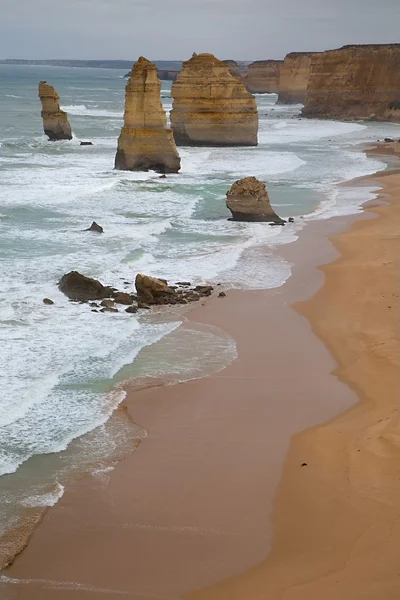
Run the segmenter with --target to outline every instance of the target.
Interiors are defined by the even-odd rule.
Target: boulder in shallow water
[[[169,287],[166,281],[142,274],[137,274],[135,281],[135,285],[140,303],[150,304],[161,303],[160,300],[174,296],[175,294],[174,290]]]
[[[277,215],[271,206],[265,184],[254,177],[246,177],[235,182],[227,193],[226,205],[232,214],[232,220],[237,221],[264,222],[273,222],[279,224],[283,224],[286,222]]]
[[[89,231],[98,233],[102,233],[104,232],[103,227],[98,224],[94,221],[93,221],[90,227],[84,230],[85,231]]]
[[[44,298],[43,301],[44,304],[49,305],[53,305],[54,303],[54,301],[49,298]]]
[[[133,295],[123,292],[116,292],[113,294],[113,298],[116,303],[126,305],[132,305],[135,299]]]
[[[82,301],[100,300],[109,297],[114,289],[103,285],[100,281],[88,277],[76,271],[71,271],[62,277],[58,284],[59,289],[71,300]]]
[[[91,146],[94,144],[90,141],[81,141],[80,144],[80,146]]]

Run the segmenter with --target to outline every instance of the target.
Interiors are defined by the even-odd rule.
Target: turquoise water
[[[122,124],[125,72],[113,70],[0,65],[0,329],[2,388],[0,399],[0,459],[1,490],[0,532],[15,523],[21,507],[51,504],[61,493],[68,469],[101,464],[114,452],[110,439],[117,440],[114,450],[146,433],[116,420],[110,435],[104,425],[124,395],[115,386],[126,377],[174,375],[183,379],[221,368],[235,357],[235,342],[217,330],[181,331],[179,314],[95,314],[88,307],[71,303],[57,290],[57,280],[73,268],[113,286],[131,290],[137,271],[175,281],[209,282],[246,288],[269,288],[281,286],[290,275],[290,265],[279,256],[279,245],[293,241],[307,220],[357,212],[369,191],[350,188],[335,188],[335,184],[385,167],[356,150],[356,144],[398,134],[398,126],[300,120],[300,107],[275,107],[275,95],[256,96],[261,118],[258,148],[181,148],[182,172],[160,180],[157,174],[113,171],[117,138]],[[232,223],[225,205],[225,192],[237,178],[254,174],[267,183],[272,204],[281,217],[295,216],[295,223],[282,228],[272,228],[264,224]],[[43,134],[36,84],[43,79],[55,86],[61,98],[61,106],[68,112],[75,138],[70,142],[49,143]],[[104,227],[104,235],[96,236],[82,232],[94,219]],[[170,82],[161,82],[165,109],[171,109]],[[88,445],[82,435],[97,428],[103,433]],[[41,300],[46,296],[54,299],[54,306],[44,306]],[[79,140],[92,140],[93,146],[80,147]]]

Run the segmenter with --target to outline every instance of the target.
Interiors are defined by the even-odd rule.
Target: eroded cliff
[[[315,53],[307,52],[291,53],[286,56],[280,70],[279,91],[278,103],[283,104],[294,104],[299,103],[303,105],[306,101],[308,84],[309,80],[311,60]]]
[[[171,123],[176,143],[180,145],[203,146],[257,146],[258,120],[257,106],[254,98],[245,88],[242,82],[231,75],[227,66],[211,54],[193,55],[191,59],[183,63],[183,67],[172,87],[173,107],[171,114]]]
[[[72,133],[67,113],[60,109],[59,100],[59,96],[54,87],[49,84],[45,81],[40,81],[38,93],[42,107],[41,116],[42,116],[44,132],[48,137],[50,141],[65,140],[72,140]]]
[[[313,117],[351,119],[368,119],[400,122],[400,44],[372,45],[346,46],[342,48],[317,54],[312,59],[307,100],[303,112],[304,116]]]
[[[247,90],[253,93],[279,93],[279,82],[281,66],[283,65],[283,61],[267,60],[260,60],[252,63],[248,66],[247,71],[243,78]]]
[[[141,56],[132,69],[126,88],[124,123],[118,142],[118,147],[115,160],[115,168],[123,170],[153,170],[163,173],[178,172],[180,168],[180,160],[171,129],[167,128],[166,114],[161,102],[161,83],[157,76],[157,70],[155,65]]]

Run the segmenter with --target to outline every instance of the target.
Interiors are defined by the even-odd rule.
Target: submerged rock
[[[94,144],[90,141],[81,141],[80,144],[80,146],[91,146]]]
[[[120,170],[141,171],[153,170],[162,173],[177,173],[180,169],[180,159],[171,129],[167,128],[166,114],[161,102],[160,90],[161,84],[157,76],[157,70],[155,65],[141,56],[132,69],[126,88],[124,123],[118,142],[118,147],[115,159],[115,168]]]
[[[90,227],[84,230],[85,231],[90,231],[98,233],[103,233],[103,227],[98,224],[94,221],[93,221]]]
[[[226,205],[232,214],[232,220],[237,221],[272,222],[278,224],[283,224],[286,222],[277,215],[271,206],[265,184],[254,177],[246,177],[235,182],[227,193]]]
[[[62,277],[58,284],[59,289],[71,300],[82,301],[98,300],[109,297],[113,291],[113,288],[104,285],[99,281],[86,276],[76,271],[71,271]]]
[[[196,146],[257,146],[258,122],[258,114],[256,100],[246,89],[242,81],[231,75],[228,66],[211,54],[194,54],[191,59],[183,63],[183,68],[172,86],[173,108],[170,115],[172,128],[177,145]]]
[[[72,140],[72,133],[67,113],[60,109],[59,100],[59,96],[53,86],[52,86],[45,81],[40,81],[39,86],[39,96],[42,106],[41,117],[42,115],[44,132],[48,137],[50,141],[65,140]]]

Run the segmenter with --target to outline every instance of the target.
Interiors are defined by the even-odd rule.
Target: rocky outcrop
[[[279,93],[279,83],[281,66],[283,65],[283,61],[275,60],[262,60],[253,62],[249,65],[243,80],[247,90],[253,93]]]
[[[98,280],[87,277],[76,271],[71,271],[62,277],[58,284],[59,289],[71,300],[86,302],[92,300],[98,300],[110,297],[114,289],[104,285]]]
[[[315,53],[305,52],[299,53],[291,53],[286,56],[280,70],[279,91],[278,103],[283,104],[297,104],[295,103],[305,104],[307,95],[307,89],[309,80],[311,60]]]
[[[118,140],[118,147],[115,162],[115,168],[120,170],[143,171],[153,170],[162,173],[177,173],[180,168],[180,160],[171,129],[167,129],[166,115],[162,106],[160,93],[161,87],[160,81],[157,76],[157,70],[155,65],[141,56],[134,66],[126,86],[124,125]]]
[[[138,308],[148,309],[153,305],[173,305],[186,304],[197,301],[204,297],[211,295],[213,287],[209,285],[199,285],[192,287],[189,282],[181,282],[170,286],[167,281],[142,274],[136,274],[135,285],[137,294],[124,292],[109,286],[105,286],[99,281],[86,276],[76,271],[71,271],[63,276],[58,284],[60,290],[71,300],[89,304],[90,308],[95,312],[118,312],[115,304],[128,306],[126,312],[135,313]],[[44,299],[43,303],[50,304],[54,302],[49,299]],[[101,301],[100,304],[93,301]]]
[[[240,69],[240,68],[237,62],[233,60],[226,60],[222,61],[228,68],[231,75],[236,78],[240,80],[242,79],[242,75]]]
[[[103,227],[98,224],[94,221],[93,221],[90,227],[84,230],[85,231],[89,231],[97,233],[102,233],[104,232]]]
[[[286,222],[277,215],[271,206],[265,184],[254,177],[246,177],[235,182],[227,193],[226,205],[232,213],[232,221],[270,222],[279,224],[283,224]]]
[[[336,118],[345,119],[367,119],[400,122],[400,44],[347,46],[336,50],[332,50],[317,54],[312,60],[310,72],[309,86],[306,105],[303,110],[303,114],[308,117]]]
[[[39,96],[42,107],[41,115],[43,120],[43,128],[50,141],[65,140],[72,140],[72,133],[67,113],[60,109],[59,100],[59,96],[53,86],[52,86],[45,81],[40,81],[39,86]]]
[[[200,285],[190,288],[188,282],[181,282],[182,287],[178,287],[178,284],[174,286],[169,286],[167,281],[142,274],[138,274],[135,280],[135,284],[139,305],[139,307],[144,307],[152,305],[161,305],[166,304],[170,305],[185,304],[197,301],[201,298],[206,296],[210,296],[214,287],[207,285]]]
[[[227,66],[211,54],[194,54],[191,59],[183,63],[183,68],[172,86],[173,107],[170,117],[175,140],[178,145],[201,146],[257,146],[258,120],[257,106],[254,98],[245,88],[242,82],[231,75]]]

